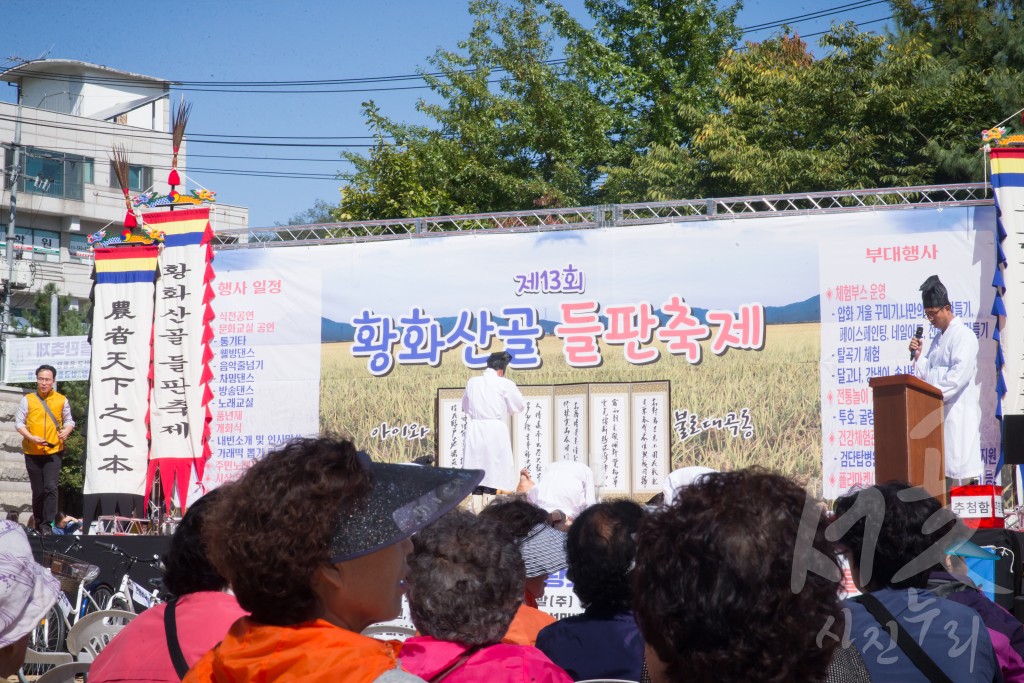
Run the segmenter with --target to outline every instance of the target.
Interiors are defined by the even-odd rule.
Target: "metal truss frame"
[[[763,217],[769,215],[794,215],[945,206],[966,206],[989,205],[993,203],[991,186],[987,183],[956,184],[724,198],[717,198],[476,214],[452,216],[362,221],[226,230],[217,232],[214,244],[216,249],[264,248],[431,237],[486,232],[524,232],[628,226],[670,222],[699,221]]]

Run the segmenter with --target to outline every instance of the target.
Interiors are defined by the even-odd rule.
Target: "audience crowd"
[[[116,681],[401,683],[405,681],[510,683],[614,680],[662,683],[741,681],[786,682],[1024,682],[1024,627],[964,574],[970,531],[933,497],[904,483],[887,482],[849,492],[828,509],[788,478],[757,468],[732,472],[687,467],[669,476],[658,501],[596,500],[592,476],[568,464],[549,468],[536,484],[524,472],[520,494],[497,498],[477,514],[459,508],[484,477],[482,471],[376,463],[349,442],[326,437],[296,440],[265,456],[238,480],[194,501],[175,532],[164,561],[171,600],[138,616],[102,650],[89,671],[94,683]],[[23,527],[0,521],[0,675],[12,675],[24,661],[30,632],[55,603],[60,585],[33,559]],[[551,577],[570,582],[583,612],[557,619],[541,609]],[[398,618],[406,602],[415,634],[401,641],[371,636],[368,627]],[[860,595],[842,593],[842,567],[847,565]]]

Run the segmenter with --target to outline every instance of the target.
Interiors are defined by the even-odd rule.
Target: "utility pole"
[[[11,188],[10,193],[10,202],[5,249],[5,254],[7,262],[7,277],[3,292],[3,316],[0,328],[0,347],[3,353],[7,352],[6,341],[11,328],[13,289],[14,271],[14,258],[15,226],[17,203],[17,191],[21,176],[21,154],[22,100],[22,90],[20,82],[18,86],[16,119],[12,158],[13,162],[10,171]]]

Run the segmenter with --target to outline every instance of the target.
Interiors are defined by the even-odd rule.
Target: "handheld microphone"
[[[119,550],[112,544],[100,542],[97,542],[96,545],[100,547],[105,549],[110,552],[116,552]]]
[[[923,337],[923,326],[919,325],[915,331],[914,338],[920,341]],[[915,352],[911,350],[910,355],[910,359],[911,361],[915,360]]]

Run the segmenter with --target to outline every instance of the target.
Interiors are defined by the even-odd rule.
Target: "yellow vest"
[[[39,394],[34,392],[26,397],[28,404],[28,411],[25,426],[32,435],[40,436],[55,446],[49,447],[23,439],[23,453],[30,455],[52,455],[60,452],[65,448],[57,435],[62,427],[62,411],[66,400],[65,396],[55,391],[51,391],[48,396],[44,399],[57,421],[56,426],[41,404]]]

